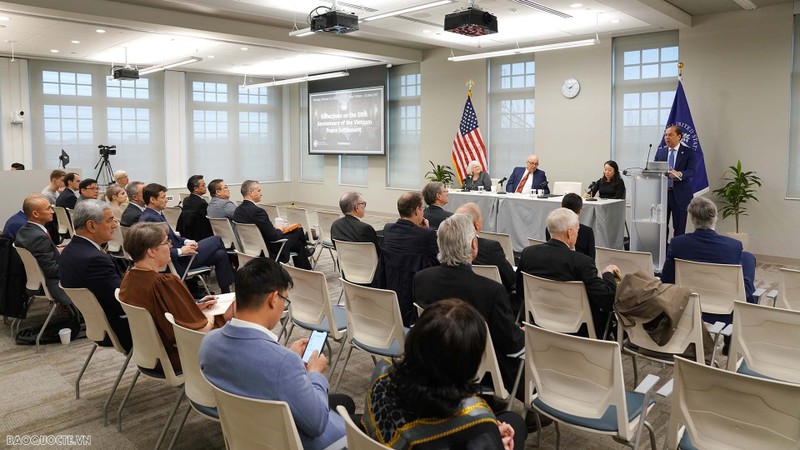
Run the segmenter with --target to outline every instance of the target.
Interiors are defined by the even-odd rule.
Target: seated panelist
[[[604,162],[604,167],[603,176],[594,183],[584,197],[588,199],[593,197],[599,193],[600,199],[625,199],[626,190],[624,182],[620,175],[617,163],[612,160]]]
[[[463,181],[463,188],[468,191],[477,190],[481,185],[487,191],[491,191],[491,179],[489,174],[483,170],[481,165],[478,161],[474,160],[468,164],[468,176]]]
[[[527,193],[534,189],[542,189],[546,195],[550,193],[545,172],[539,169],[539,160],[537,156],[533,154],[527,158],[526,167],[515,167],[508,180],[506,187],[506,192],[513,193]]]

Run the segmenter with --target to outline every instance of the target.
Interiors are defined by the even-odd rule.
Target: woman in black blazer
[[[619,169],[617,164],[614,160],[610,160],[604,163],[604,176],[597,180],[592,190],[584,197],[589,198],[593,197],[599,192],[600,199],[625,199],[626,190],[624,182],[619,173]]]

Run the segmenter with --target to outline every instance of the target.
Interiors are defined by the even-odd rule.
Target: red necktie
[[[523,177],[516,190],[517,193],[521,193],[527,181],[528,177],[530,174],[530,172],[526,172],[525,176]]]

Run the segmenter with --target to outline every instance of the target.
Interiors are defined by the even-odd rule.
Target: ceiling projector
[[[131,67],[121,67],[117,68],[112,68],[112,75],[115,80],[136,80],[140,78],[138,69]]]
[[[359,30],[358,21],[358,17],[353,13],[349,14],[341,11],[331,10],[312,17],[310,23],[310,31],[317,32],[333,33],[338,35],[348,33]]]
[[[497,17],[492,14],[475,7],[468,7],[462,10],[454,12],[445,16],[444,23],[444,30],[446,31],[468,36],[480,36],[497,33],[498,29]]]

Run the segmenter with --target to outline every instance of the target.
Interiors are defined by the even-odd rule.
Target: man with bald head
[[[507,258],[503,249],[500,243],[493,240],[477,237],[478,249],[478,253],[472,263],[478,265],[493,265],[498,267],[502,283],[510,296],[515,290],[515,276],[514,269]],[[471,219],[476,232],[479,233],[482,229],[482,214],[477,204],[473,202],[469,202],[462,205],[454,211],[458,214],[467,214]],[[515,293],[510,299],[513,306],[516,312],[521,305]]]
[[[27,196],[23,203],[23,211],[29,221],[17,232],[15,242],[16,246],[24,248],[34,256],[43,272],[46,286],[56,302],[62,305],[68,305],[72,303],[70,299],[59,286],[59,264],[60,252],[58,247],[53,243],[44,225],[53,220],[54,212],[48,199],[39,193]]]
[[[365,213],[367,203],[361,193],[357,192],[347,192],[340,198],[339,203],[340,208],[344,216],[334,221],[331,227],[331,239],[350,242],[372,242],[375,246],[378,255],[380,255],[381,250],[375,229],[370,225],[362,221]]]
[[[525,167],[515,167],[508,180],[506,187],[506,192],[513,193],[528,193],[533,189],[543,189],[545,194],[550,193],[545,172],[539,169],[539,158],[534,154],[530,154],[527,159]]]

